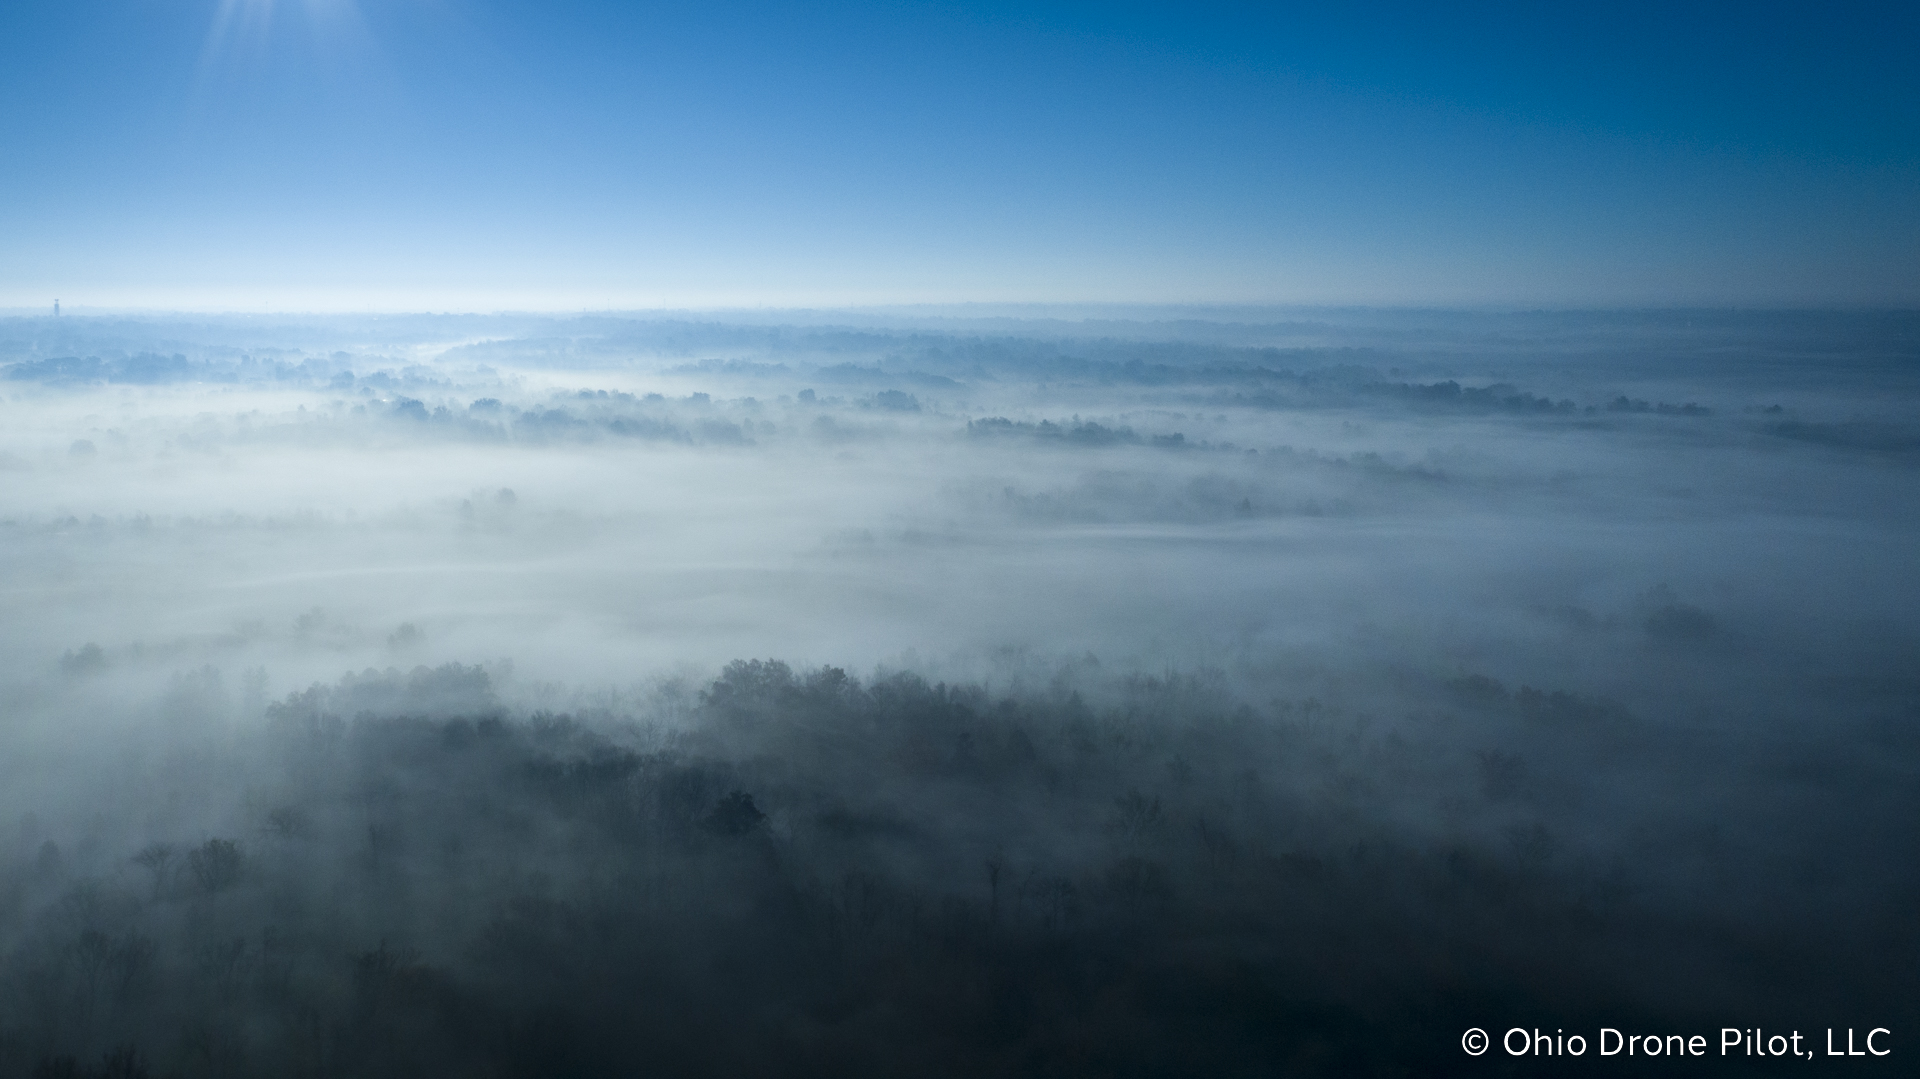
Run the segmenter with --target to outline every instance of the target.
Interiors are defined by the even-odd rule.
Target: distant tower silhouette
[[[57,318],[60,314],[60,301],[56,298],[54,306],[54,313]]]

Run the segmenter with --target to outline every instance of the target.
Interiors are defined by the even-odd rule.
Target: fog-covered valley
[[[896,1074],[1407,1074],[1545,1064],[1460,1054],[1466,1027],[1713,1034],[1723,1027],[1915,1029],[1920,660],[1920,319],[1911,314],[970,308],[633,316],[99,317],[0,320],[0,724],[0,1069],[9,1074],[351,1075]],[[1715,1057],[1673,1066],[1742,1071],[1753,1062]]]

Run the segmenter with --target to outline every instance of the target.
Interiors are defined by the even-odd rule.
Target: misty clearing
[[[1514,1060],[1461,1054],[1468,1027],[1713,1035],[1723,1027],[1920,1031],[1920,317],[1909,314],[1663,312],[1520,315],[1342,310],[950,310],[710,315],[12,318],[0,325],[0,1076],[1490,1075]],[[1745,1074],[1752,1060],[1710,1055],[1674,1069]]]

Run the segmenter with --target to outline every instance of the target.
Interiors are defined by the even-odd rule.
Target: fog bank
[[[1919,717],[1920,319],[1908,313],[1492,313],[1124,309],[397,318],[22,318],[0,321],[0,682],[3,686],[0,1068],[93,1067],[127,1046],[158,1074],[622,1074],[643,1058],[671,1073],[1355,1074],[1460,1069],[1459,1031],[1473,1025],[1913,1026],[1916,721]]]

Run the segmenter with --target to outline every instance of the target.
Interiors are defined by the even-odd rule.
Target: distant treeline
[[[54,357],[13,363],[3,368],[6,380],[65,386],[104,383],[151,385],[191,382],[226,384],[262,382],[347,387],[355,383],[351,367],[337,359],[308,358],[296,363],[281,359],[216,359],[195,361],[180,353],[166,354],[148,352],[121,356]],[[401,376],[387,371],[369,374],[366,384],[388,388],[445,385],[425,368],[416,366]]]
[[[1390,402],[1421,409],[1526,414],[1595,414],[1601,407],[1537,396],[1504,383],[1473,388],[1452,380],[1424,384],[1389,380],[1372,367],[1323,362],[1340,356],[1324,351],[1294,350],[1294,358],[1321,362],[1301,370],[1268,367],[1251,360],[1283,358],[1287,354],[1275,349],[1241,349],[1242,362],[1221,362],[1218,347],[1210,345],[1206,363],[1196,365],[1091,359],[1058,353],[1050,343],[1036,353],[992,351],[993,365],[965,364],[968,375],[983,380],[1062,381],[1102,386],[1127,385],[1170,388],[1234,387],[1209,401],[1217,406],[1287,409]],[[338,391],[371,390],[384,394],[449,392],[455,388],[446,373],[424,365],[356,372],[351,357],[313,358],[299,362],[239,360],[190,361],[184,354],[142,354],[115,358],[61,357],[15,363],[3,368],[6,379],[64,386],[94,383],[153,384],[184,382],[233,383],[289,383]],[[782,363],[709,360],[672,369],[673,374],[794,383],[880,387],[909,385],[928,391],[960,391],[963,382],[898,363],[873,368],[850,363],[798,368]],[[1695,403],[1654,403],[1621,395],[1605,404],[1605,411],[1710,416],[1713,410]],[[901,390],[886,387],[862,401],[869,407],[918,412],[919,401]],[[399,396],[393,403],[398,415],[426,415],[420,402]],[[642,426],[641,436],[686,439],[686,433]],[[1085,441],[1079,431],[1066,434],[1069,441]],[[528,417],[554,417],[550,409]]]

